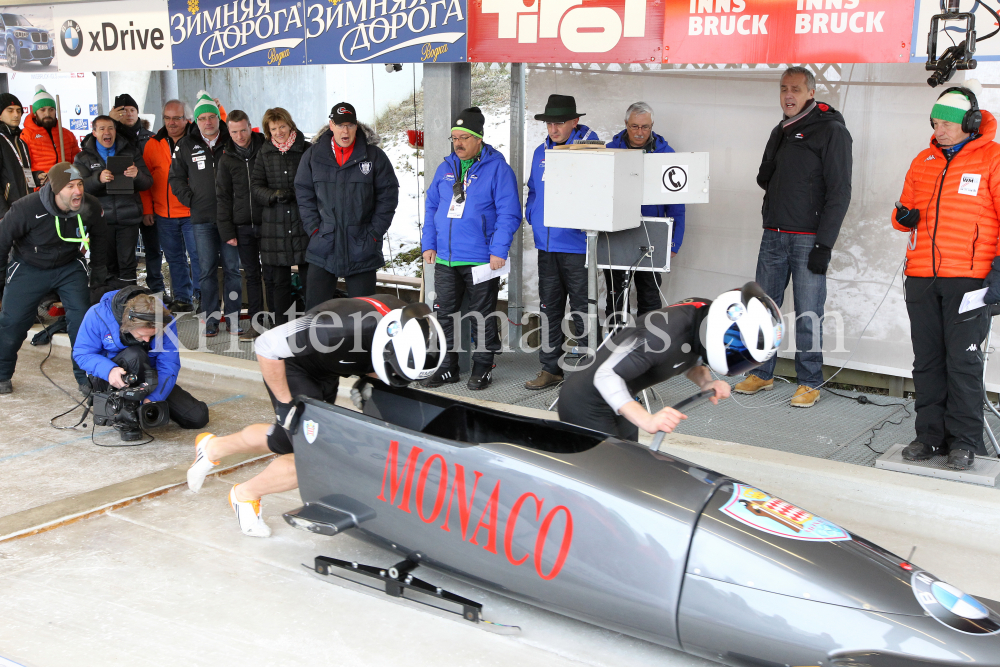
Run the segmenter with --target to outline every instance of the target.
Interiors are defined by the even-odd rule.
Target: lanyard
[[[61,233],[59,221],[59,216],[55,216],[55,224],[58,236],[61,240],[69,242],[82,242],[86,250],[90,250],[89,241],[89,237],[85,234],[84,225],[82,221],[82,216],[78,214],[77,218],[79,237],[64,237]]]
[[[6,134],[0,133],[10,146],[16,157],[24,173],[25,183],[28,192],[30,193],[34,188],[34,179],[33,174],[29,180],[30,168],[30,161],[26,153],[23,161],[20,152],[15,145]],[[28,167],[25,167],[25,161],[29,161]]]
[[[21,157],[20,153],[13,142],[5,135],[7,134],[0,133],[0,136],[2,136],[11,148],[15,155],[18,160],[20,166],[23,168],[25,167],[24,162]]]

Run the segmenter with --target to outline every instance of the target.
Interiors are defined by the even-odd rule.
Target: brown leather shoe
[[[812,407],[820,398],[820,390],[811,388],[804,385],[799,385],[790,402],[791,407],[807,408]]]
[[[525,383],[525,388],[531,390],[540,390],[559,384],[564,380],[564,376],[552,374],[544,370],[539,372],[535,379]]]
[[[738,393],[751,395],[756,393],[761,390],[766,391],[771,391],[774,387],[774,380],[764,380],[753,374],[749,374],[744,380],[736,384],[732,389]]]

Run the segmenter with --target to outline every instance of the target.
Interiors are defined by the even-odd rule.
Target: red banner
[[[873,63],[908,62],[913,22],[913,0],[469,0],[468,56],[471,62],[590,62],[613,63],[646,62],[695,63],[798,63],[802,62]]]
[[[469,23],[468,54],[470,62],[591,62],[614,63],[644,62],[657,63],[661,61],[663,26],[663,0],[572,0],[468,0]]]

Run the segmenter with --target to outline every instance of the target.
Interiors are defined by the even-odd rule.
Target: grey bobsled
[[[868,665],[874,667],[971,664],[1000,667],[1000,605],[966,594],[860,537],[759,489],[679,459],[577,426],[494,411],[425,392],[376,386],[363,414],[309,399],[293,439],[303,508],[290,513],[289,522],[332,535],[350,529],[412,561],[548,610],[729,665],[779,666]]]

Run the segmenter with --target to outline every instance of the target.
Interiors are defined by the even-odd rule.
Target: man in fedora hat
[[[548,99],[544,112],[536,115],[534,119],[545,122],[548,137],[534,151],[528,184],[529,192],[525,208],[525,218],[532,227],[536,247],[538,251],[538,284],[543,337],[539,357],[542,367],[536,378],[527,382],[524,386],[530,390],[540,390],[563,382],[563,370],[560,365],[565,337],[562,327],[568,297],[575,334],[578,340],[585,332],[588,280],[585,266],[586,248],[586,234],[582,230],[546,227],[544,220],[545,167],[545,150],[583,140],[598,140],[597,134],[578,121],[585,114],[577,112],[575,97],[553,94]]]

